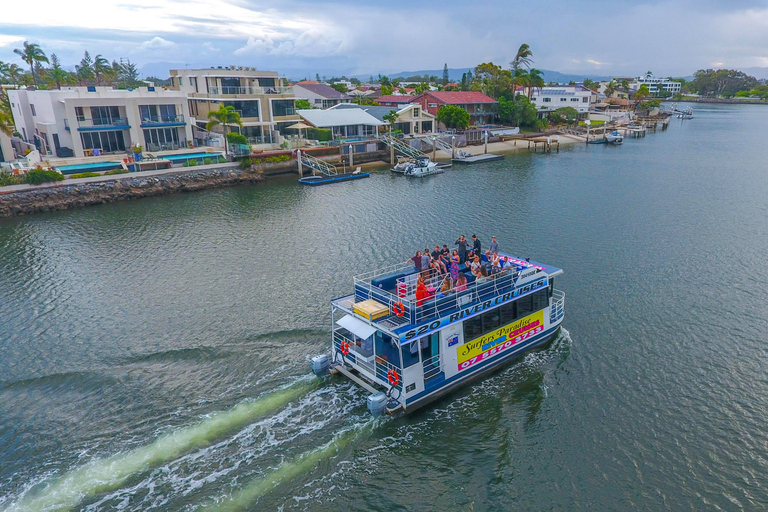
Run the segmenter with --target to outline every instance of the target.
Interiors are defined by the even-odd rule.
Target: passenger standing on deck
[[[422,256],[421,251],[417,251],[416,255],[413,257],[409,258],[406,262],[407,264],[409,261],[414,264],[417,271],[422,271]]]
[[[451,258],[451,276],[454,281],[458,280],[459,274],[460,257],[458,251],[454,249],[453,254]]]
[[[454,244],[458,246],[458,252],[460,260],[460,263],[464,263],[466,260],[466,252],[467,242],[465,236],[461,235]]]
[[[417,280],[417,284],[415,293],[416,303],[417,307],[421,307],[426,299],[428,294],[426,286],[424,280],[423,275],[420,275]]]
[[[490,245],[489,250],[493,253],[498,253],[499,251],[499,249],[497,241],[495,235],[493,238],[492,236],[492,241]]]
[[[473,251],[476,256],[481,257],[482,254],[481,249],[481,243],[479,239],[477,238],[475,234],[472,235],[473,243]]]

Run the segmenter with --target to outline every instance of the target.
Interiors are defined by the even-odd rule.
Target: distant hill
[[[602,75],[597,75],[589,73],[579,74],[567,74],[549,70],[540,70],[543,74],[546,82],[567,83],[571,81],[580,82],[587,78],[597,81],[604,80],[609,80],[613,77]],[[405,78],[415,76],[432,75],[442,78],[443,70],[431,69],[433,70],[427,70],[405,71],[386,75],[390,78]],[[460,81],[463,74],[469,71],[474,71],[474,68],[448,68],[449,76],[450,80],[456,82]],[[367,80],[370,75],[356,76],[361,80]]]

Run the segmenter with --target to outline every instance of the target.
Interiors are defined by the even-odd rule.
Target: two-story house
[[[396,107],[408,103],[419,104],[424,111],[436,116],[440,107],[446,105],[457,105],[467,111],[470,115],[470,125],[477,125],[487,124],[493,121],[498,108],[498,101],[480,92],[472,91],[428,91],[416,96],[383,96],[375,100],[379,105]]]
[[[208,113],[219,109],[221,105],[232,106],[240,115],[243,127],[236,130],[249,138],[250,143],[277,143],[278,134],[285,135],[285,129],[300,120],[295,108],[295,96],[293,88],[285,86],[285,79],[273,71],[260,71],[252,67],[231,67],[171,70],[171,88],[186,94],[193,123],[199,128],[204,129],[209,120]]]
[[[153,87],[144,87],[133,90],[119,90],[108,87],[65,87],[60,90],[33,90],[21,89],[8,91],[14,122],[24,140],[37,146],[42,155],[61,157],[80,157],[111,153],[125,153],[131,146],[140,145],[150,151],[170,150],[187,148],[193,137],[185,95],[175,91],[169,91]]]
[[[594,92],[582,85],[575,85],[550,86],[534,89],[532,97],[532,102],[537,108],[539,118],[544,118],[551,112],[563,107],[571,107],[577,110],[580,118],[585,118],[588,114]]]

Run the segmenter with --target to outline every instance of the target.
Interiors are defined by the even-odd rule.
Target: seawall
[[[235,164],[225,164],[198,167],[193,170],[186,168],[182,171],[176,169],[163,172],[153,171],[101,177],[59,182],[37,186],[22,185],[0,188],[0,218],[24,215],[40,212],[68,209],[121,201],[249,183],[262,182],[264,178],[261,171],[254,168],[243,170]]]

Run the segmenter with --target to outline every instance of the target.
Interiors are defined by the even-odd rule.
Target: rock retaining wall
[[[41,212],[67,209],[161,195],[249,183],[259,182],[265,180],[260,171],[253,169],[242,170],[232,166],[225,168],[189,170],[176,173],[145,176],[117,175],[112,179],[74,183],[60,182],[55,184],[4,192],[0,188],[0,217],[9,217]]]

